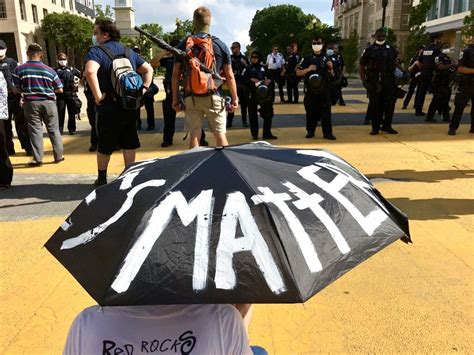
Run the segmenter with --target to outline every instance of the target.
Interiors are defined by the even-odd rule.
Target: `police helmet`
[[[258,102],[264,102],[268,100],[270,96],[268,86],[261,84],[256,89],[255,97]]]
[[[312,90],[311,91],[315,92],[319,92],[322,88],[323,84],[322,79],[320,75],[316,73],[314,73],[310,75],[308,79],[308,88]]]

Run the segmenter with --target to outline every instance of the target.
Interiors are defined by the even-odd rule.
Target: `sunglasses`
[[[315,45],[320,45],[324,43],[320,42],[313,41],[312,44]]]

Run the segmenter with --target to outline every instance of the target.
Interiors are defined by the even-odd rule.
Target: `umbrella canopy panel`
[[[284,149],[262,144],[249,144],[220,150],[210,149],[193,150],[170,158],[145,161],[132,165],[116,181],[93,192],[78,207],[47,243],[46,247],[71,273],[100,305],[128,305],[196,303],[287,303],[304,301],[358,264],[397,239],[409,238],[407,218],[381,196],[364,176],[342,159],[326,151]]]

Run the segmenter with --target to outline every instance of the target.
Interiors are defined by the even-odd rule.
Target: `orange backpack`
[[[216,62],[214,52],[212,36],[208,35],[206,37],[202,38],[194,36],[190,36],[186,39],[185,50],[186,54],[191,58],[186,65],[185,74],[185,95],[202,96],[207,96],[215,94],[219,88],[214,78]],[[208,72],[203,71],[199,63],[200,62],[210,71]]]

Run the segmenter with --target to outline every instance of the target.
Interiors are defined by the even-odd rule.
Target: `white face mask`
[[[67,66],[67,62],[68,64],[67,60],[58,60],[59,65],[65,67],[63,66]]]
[[[313,51],[319,53],[317,52],[321,52],[321,51],[323,47],[324,46],[319,44],[316,44],[312,45],[312,47]]]
[[[326,53],[328,56],[332,56],[334,53],[333,49],[327,49]]]
[[[376,44],[381,45],[385,44],[385,40],[381,41],[376,41],[375,40]]]
[[[0,58],[1,58],[5,57],[6,53],[6,49],[1,49],[0,52]]]
[[[442,53],[447,54],[451,53],[450,52],[450,49],[448,48],[446,48],[442,50]]]

